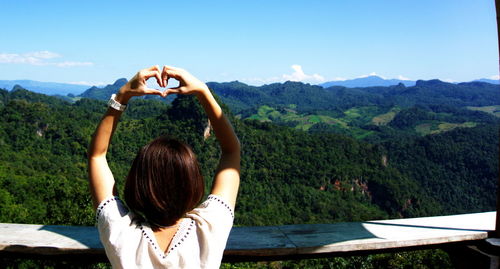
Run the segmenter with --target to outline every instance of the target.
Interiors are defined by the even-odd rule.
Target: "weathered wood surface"
[[[254,260],[293,257],[304,255],[344,255],[353,252],[363,252],[391,250],[400,248],[411,249],[461,242],[469,243],[473,241],[486,239],[495,229],[495,212],[420,218],[329,224],[311,224],[276,226],[250,227],[234,227],[231,233],[225,252],[225,257],[232,260],[245,259]],[[92,257],[105,255],[95,227],[40,225],[14,224],[0,224],[0,253],[4,255],[9,254],[64,256],[79,255]]]
[[[261,234],[253,233],[253,227],[246,227],[249,231],[242,233],[237,228],[232,232],[226,249],[225,254],[239,256],[251,255],[255,256],[292,255],[305,255],[326,254],[334,256],[346,254],[350,252],[361,252],[380,251],[401,248],[406,249],[428,247],[459,242],[480,240],[488,238],[490,232],[494,231],[496,212],[481,213],[408,219],[386,220],[362,222],[327,224],[308,224],[265,227],[269,230],[263,230]],[[266,237],[267,231],[273,231],[273,236]],[[244,240],[234,240],[236,235]],[[253,238],[258,239],[255,243],[251,243]]]

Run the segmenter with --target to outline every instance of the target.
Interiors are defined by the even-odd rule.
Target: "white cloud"
[[[490,76],[489,79],[495,80],[499,80],[500,79],[500,75],[492,75],[494,76]]]
[[[371,72],[370,74],[366,75],[362,75],[356,78],[364,78],[372,76],[377,76],[383,79],[386,79],[384,76],[380,75],[375,72]]]
[[[283,82],[283,81],[280,77],[262,78],[252,77],[254,78],[247,78],[241,79],[242,82],[247,83],[253,85],[260,85],[273,83],[278,82]]]
[[[292,81],[309,82],[307,83],[318,84],[327,81],[344,81],[349,80],[354,78],[336,77],[332,79],[326,79],[322,76],[318,74],[306,74],[303,70],[301,65],[296,64],[291,66],[293,70],[293,74],[284,74],[280,77],[258,78],[259,77],[247,78],[241,79],[242,82],[253,85],[260,85],[273,83],[277,82]],[[368,74],[355,77],[356,78],[364,78],[372,76],[377,76],[383,79],[389,79],[375,72],[372,72]],[[397,79],[402,80],[412,80],[402,75],[398,75]]]
[[[284,74],[278,77],[278,76],[266,78],[257,78],[259,77],[247,78],[241,79],[242,82],[247,83],[253,85],[260,85],[281,82],[289,81],[302,82],[310,83],[314,84],[319,83],[326,81],[324,77],[318,74],[305,74],[303,70],[301,65],[294,64],[290,67],[295,71],[291,74]]]
[[[39,51],[35,52],[30,52],[22,54],[4,53],[0,53],[0,63],[15,64],[27,64],[41,66],[52,66],[63,67],[86,66],[90,66],[94,64],[91,62],[83,62],[67,61],[59,62],[47,61],[49,60],[62,57],[62,55],[53,52],[47,51]]]
[[[63,62],[53,63],[53,65],[60,67],[66,67],[83,66],[91,66],[94,64],[91,62],[74,62],[67,61]]]
[[[412,80],[409,78],[405,77],[401,75],[400,74],[397,78],[400,80]]]
[[[62,56],[56,53],[51,52],[47,51],[39,51],[37,52],[32,52],[24,54],[24,55],[28,57],[32,57],[42,59],[49,59],[62,57]]]
[[[29,55],[10,54],[8,53],[1,53],[0,56],[0,63],[18,63],[22,64],[23,63],[29,64],[36,65],[40,63],[40,59]]]
[[[294,71],[291,75],[287,74],[283,74],[282,77],[284,80],[295,81],[306,81],[323,82],[325,81],[324,77],[318,74],[313,74],[311,75],[305,74],[303,70],[302,71],[302,66],[296,64],[291,66],[291,67]]]

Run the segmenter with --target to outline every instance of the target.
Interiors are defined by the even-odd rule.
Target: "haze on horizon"
[[[445,0],[441,1],[424,0],[416,2],[390,0],[376,1],[363,0],[353,1],[258,1],[246,2],[218,1],[191,1],[187,3],[167,3],[157,0],[143,6],[131,1],[88,1],[84,2],[62,1],[35,1],[21,0],[16,2],[6,1],[0,2],[3,41],[0,45],[0,80],[28,79],[32,80],[94,85],[110,84],[119,77],[130,78],[137,70],[155,64],[167,64],[185,68],[206,81],[239,81],[253,85],[258,85],[289,80],[317,84],[328,81],[351,79],[374,74],[389,79],[440,79],[444,81],[468,81],[481,78],[498,79],[498,49],[494,1]]]

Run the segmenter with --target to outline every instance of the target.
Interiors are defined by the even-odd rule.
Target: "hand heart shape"
[[[183,69],[170,66],[165,66],[160,70],[160,66],[156,65],[149,68],[140,70],[128,83],[121,88],[119,93],[129,98],[133,96],[152,95],[158,95],[164,97],[168,96],[170,94],[195,94],[209,89],[208,88],[205,83],[202,82],[185,70]],[[151,78],[155,77],[158,85],[162,88],[166,88],[163,90],[148,88],[146,81]],[[172,88],[167,88],[168,83],[171,78],[179,82],[179,86]]]

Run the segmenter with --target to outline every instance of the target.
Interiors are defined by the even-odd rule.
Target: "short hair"
[[[174,225],[179,218],[199,204],[204,194],[204,181],[195,154],[187,144],[166,136],[157,138],[148,144],[141,148],[133,162],[125,183],[124,194],[125,201],[130,210],[139,215],[141,219],[147,221],[153,229]]]

